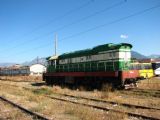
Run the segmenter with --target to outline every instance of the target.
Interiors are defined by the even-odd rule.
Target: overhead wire
[[[80,6],[78,6],[78,7],[71,10],[67,12],[62,15],[55,18],[48,22],[44,24],[39,26],[31,31],[32,32],[37,31],[35,30],[41,29],[47,26],[48,25],[49,25],[54,22],[59,20],[71,14],[80,10],[81,9],[86,7],[92,3],[93,3],[93,0],[88,0],[87,2]]]
[[[140,11],[127,16],[123,17],[120,18],[115,20],[108,23],[107,23],[100,25],[94,27],[81,32],[68,36],[63,38],[58,41],[61,41],[67,39],[68,39],[78,36],[82,34],[84,34],[91,31],[95,30],[99,28],[105,27],[105,26],[109,25],[122,21],[130,18],[144,13],[152,10],[160,7],[160,3],[159,5],[154,6]]]
[[[139,11],[124,17],[122,17],[118,19],[111,21],[111,22],[100,25],[94,27],[81,32],[68,36],[61,39],[58,41],[61,41],[75,37],[86,33],[100,28],[105,27],[108,25],[109,25],[120,22],[121,21],[134,17],[142,14],[153,10],[157,8],[160,8],[160,4],[159,4],[155,6],[152,6],[152,7]],[[48,46],[49,45],[51,44],[49,43],[44,46],[43,44],[43,46],[39,46],[38,49],[40,49]],[[24,50],[24,52],[22,54],[26,52]],[[28,51],[27,49],[26,53]],[[33,49],[35,49],[34,47]]]
[[[109,10],[125,3],[126,1],[123,0],[123,1],[118,2],[112,5],[101,10],[95,12],[90,15],[84,17],[78,20],[74,21],[71,23],[65,25],[49,32],[43,35],[37,37],[29,41],[31,42],[28,42],[28,40],[23,42],[19,44],[14,46],[14,47],[11,48],[14,49],[20,46],[26,45],[27,43],[31,43],[40,39],[40,38],[44,38],[46,36],[50,35],[54,33],[62,30],[68,27],[70,27],[70,26],[83,21],[91,18],[92,17],[93,17],[99,14]],[[9,49],[5,50],[3,51],[8,51]],[[0,52],[2,52],[1,50]]]
[[[37,27],[31,31],[23,35],[23,37],[24,37],[34,32],[47,26],[54,22],[59,20],[71,14],[80,10],[81,9],[86,7],[92,3],[93,3],[93,0],[88,0],[88,1],[81,5],[75,8],[70,10],[62,15],[59,16],[53,19],[48,22]],[[37,37],[31,40],[32,41],[36,40],[34,39],[38,39],[41,37]],[[25,44],[24,43],[24,42],[20,44],[21,45]],[[12,40],[12,43],[16,41]],[[8,49],[3,50],[6,51],[8,51]],[[29,40],[24,41],[26,42]],[[20,40],[22,38],[21,36]],[[15,48],[14,46],[13,48]]]

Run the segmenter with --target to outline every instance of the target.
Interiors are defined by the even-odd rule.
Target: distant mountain
[[[139,53],[135,51],[132,51],[131,54],[132,58],[141,59],[147,59],[148,57]]]
[[[147,57],[151,58],[160,58],[160,55],[155,54],[153,54]]]
[[[45,57],[41,58],[36,58],[31,61],[28,61],[21,64],[27,66],[28,66],[38,63],[43,65],[47,65],[47,62]]]
[[[0,63],[0,67],[5,67],[15,65],[17,63]]]
[[[47,64],[46,58],[44,57],[42,58],[37,58],[39,59],[36,58],[30,61],[29,61],[22,63],[21,64],[21,65],[27,66],[31,66],[30,65],[38,63],[46,66]],[[17,64],[19,64],[21,63],[0,63],[0,67],[6,67],[11,66]]]

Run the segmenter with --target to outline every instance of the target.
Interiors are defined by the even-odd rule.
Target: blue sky
[[[15,62],[20,63],[31,60],[37,57],[46,57],[54,54],[54,38],[55,32],[58,36],[58,54],[61,54],[67,52],[84,49],[107,43],[118,43],[125,42],[133,44],[133,50],[137,51],[145,55],[156,54],[160,54],[160,46],[159,48],[160,40],[160,0],[0,0],[0,62]],[[149,10],[141,13],[139,12],[145,10]],[[157,8],[151,8],[155,6]]]

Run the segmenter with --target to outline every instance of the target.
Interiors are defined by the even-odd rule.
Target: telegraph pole
[[[55,57],[57,54],[57,34],[55,34],[55,41],[54,39],[55,45],[55,52],[54,50],[55,53]]]
[[[57,54],[57,34],[55,34],[55,58]],[[56,57],[54,61],[55,63],[55,70],[56,68]]]

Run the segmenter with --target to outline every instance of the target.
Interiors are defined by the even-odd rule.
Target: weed
[[[101,96],[99,96],[103,99],[108,98],[110,94],[110,93],[112,90],[112,85],[108,84],[104,84],[102,87]]]
[[[46,88],[43,88],[39,89],[35,89],[31,91],[35,94],[42,94],[49,95],[53,93],[51,89]]]
[[[106,112],[102,110],[99,110],[86,107],[82,106],[78,106],[78,107],[75,105],[65,105],[65,114],[67,114],[75,116],[81,120],[114,120],[118,118],[120,120],[121,120],[127,117],[125,114],[116,113],[110,112]]]

